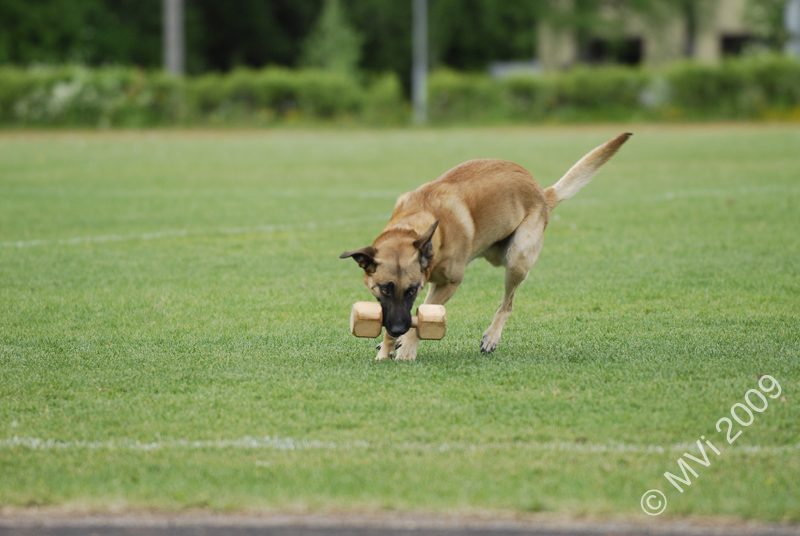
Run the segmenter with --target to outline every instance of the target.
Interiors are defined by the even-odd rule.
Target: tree
[[[678,13],[684,23],[686,40],[684,46],[684,55],[687,57],[694,57],[696,50],[696,43],[698,34],[702,25],[711,14],[716,3],[716,0],[674,0],[668,4]]]
[[[776,50],[782,50],[788,38],[788,34],[785,26],[784,13],[787,4],[787,0],[749,0],[745,9],[745,17],[752,25],[759,40],[767,47]]]
[[[405,81],[410,81],[412,49],[411,22],[411,0],[342,0],[350,19],[361,35],[363,40],[361,61],[360,65],[362,69],[373,72],[395,71]]]
[[[226,71],[241,65],[257,67],[273,64],[288,66],[298,66],[301,54],[302,42],[309,32],[322,4],[322,0],[238,0],[234,2],[222,2],[218,0],[192,0],[187,2],[187,63],[190,72],[213,70]]]
[[[429,44],[432,67],[447,66],[461,69],[482,70],[493,60],[529,60],[535,55],[536,21],[540,13],[546,10],[545,2],[537,0],[519,0],[512,2],[499,2],[495,0],[429,0]],[[364,42],[361,68],[372,72],[393,71],[399,74],[407,93],[410,89],[411,69],[411,0],[342,0],[354,25],[363,36]]]
[[[160,0],[0,0],[0,61],[20,64],[78,62],[90,64],[123,63],[132,63],[145,66],[156,66],[160,64]]]
[[[350,74],[354,73],[359,65],[361,54],[362,37],[355,31],[346,19],[344,11],[338,0],[325,0],[324,7],[311,33],[306,39],[303,46],[302,61],[304,65]]]
[[[535,54],[535,38],[536,20],[542,13],[541,2],[522,0],[511,2],[499,2],[495,0],[432,0],[430,10],[431,15],[430,27],[433,64],[442,64],[460,69],[484,70],[490,62],[498,60],[532,59]]]

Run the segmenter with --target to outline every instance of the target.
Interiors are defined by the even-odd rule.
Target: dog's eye
[[[381,286],[380,289],[382,294],[386,296],[391,296],[391,290],[388,284],[385,286]]]
[[[415,287],[417,286],[413,287],[412,287],[407,290],[407,295],[410,296],[416,295],[419,289],[419,287]]]

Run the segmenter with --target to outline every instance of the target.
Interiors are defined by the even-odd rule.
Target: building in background
[[[560,70],[581,62],[590,64],[615,63],[634,65],[657,66],[684,58],[714,63],[727,56],[738,55],[754,40],[755,32],[748,22],[745,12],[747,0],[718,0],[706,4],[686,2],[675,2],[673,10],[650,16],[639,13],[624,12],[610,5],[602,14],[603,24],[589,32],[568,28],[559,29],[548,23],[540,24],[538,30],[538,62],[544,70]]]

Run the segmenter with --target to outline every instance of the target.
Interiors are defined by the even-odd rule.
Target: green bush
[[[800,61],[784,56],[770,55],[746,57],[741,59],[723,61],[719,66],[686,62],[677,64],[666,70],[665,77],[670,89],[670,104],[700,117],[735,118],[757,118],[775,110],[791,109],[800,106]]]
[[[564,109],[590,110],[621,109],[636,110],[640,105],[640,96],[649,79],[647,73],[638,69],[619,67],[587,68],[580,67],[564,73],[523,75],[517,75],[502,79],[493,79],[485,75],[457,73],[452,71],[439,71],[430,76],[429,89],[430,115],[433,120],[442,122],[465,121],[500,121],[540,120],[557,114]]]
[[[458,73],[450,70],[442,70],[434,73],[429,77],[428,98],[430,118],[435,121],[479,121],[503,119],[507,116],[508,99],[501,83],[486,75]]]
[[[364,106],[361,116],[364,121],[371,124],[398,125],[408,123],[410,116],[410,109],[404,98],[400,81],[396,73],[385,73],[372,81],[364,96]]]
[[[0,120],[4,123],[10,123],[15,122],[17,118],[15,111],[17,104],[24,95],[29,95],[43,85],[33,71],[23,71],[17,68],[3,67],[0,70]]]
[[[355,79],[344,74],[315,70],[292,70],[281,68],[269,68],[261,70],[238,69],[226,75],[212,74],[182,79],[162,72],[147,72],[132,68],[109,68],[89,69],[78,66],[23,69],[11,67],[0,68],[0,121],[4,124],[31,125],[148,126],[163,125],[221,123],[226,124],[259,123],[290,119],[330,120],[347,116],[369,116],[373,121],[382,116],[399,116],[406,107],[396,75],[386,75],[372,88],[365,90]]]
[[[161,73],[146,74],[136,69],[120,68],[88,69],[77,65],[57,68],[36,68],[25,70],[7,67],[0,69],[0,122],[22,125],[87,125],[91,126],[176,124],[181,121],[185,114],[182,98],[182,83],[180,79]]]
[[[442,71],[432,74],[429,91],[431,120],[438,122],[500,121],[505,122],[554,120],[564,121],[627,120],[642,118],[726,119],[749,118],[797,118],[800,113],[800,61],[786,56],[761,55],[723,61],[718,66],[684,61],[662,71],[616,66],[594,67],[577,67],[566,72],[511,76],[500,81],[487,76]]]
[[[634,108],[639,105],[640,96],[649,79],[649,73],[642,70],[628,67],[611,66],[599,68],[588,68],[584,67],[573,69],[559,78],[558,90],[560,103],[587,108],[599,108],[607,106],[612,106]]]
[[[73,65],[31,68],[0,67],[0,124],[26,126],[124,126],[273,124],[288,121],[358,121],[370,124],[408,124],[410,109],[396,74],[379,75],[364,83],[350,75],[315,69],[292,70],[284,68],[237,69],[229,73],[180,78],[159,71],[149,72],[134,68],[114,67],[92,69]],[[579,67],[565,72],[492,78],[487,75],[440,70],[429,77],[429,116],[433,123],[506,123],[510,122],[624,120],[647,118],[674,119],[800,118],[800,61],[785,56],[754,56],[724,61],[717,65],[683,62],[659,71],[621,67]]]
[[[745,60],[742,64],[743,68],[747,71],[749,79],[759,84],[766,100],[773,106],[784,107],[795,107],[800,105],[800,62],[792,58],[784,56],[771,56],[764,58],[756,58]]]
[[[691,62],[687,62],[674,65],[666,71],[665,77],[670,89],[669,103],[694,112],[715,109],[725,109],[735,98],[741,88],[741,80],[737,79],[734,72],[729,63],[723,66],[715,66]]]
[[[215,75],[204,75],[188,81],[188,92],[199,117],[211,117],[223,121],[239,121],[288,118],[299,116],[318,119],[329,119],[339,116],[358,113],[363,105],[363,90],[354,79],[345,75],[316,70],[303,70],[295,71],[282,68],[269,68],[261,70],[238,69],[225,76]]]
[[[502,83],[511,115],[510,119],[524,118],[530,120],[539,120],[559,114],[562,110],[573,110],[584,114],[589,111],[605,113],[604,117],[615,118],[607,114],[609,110],[637,110],[640,106],[641,96],[650,79],[648,72],[638,69],[612,66],[599,68],[580,67],[564,73],[514,76],[504,79]]]
[[[558,84],[558,76],[548,75],[516,75],[503,79],[502,83],[508,103],[511,119],[535,121],[543,119],[554,109],[558,106],[559,99]]]
[[[357,113],[363,104],[363,91],[353,78],[341,73],[336,73],[318,70],[305,70],[299,72],[296,98],[299,111],[305,116],[321,118],[326,118]]]

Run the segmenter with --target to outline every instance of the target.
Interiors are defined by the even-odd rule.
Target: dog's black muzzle
[[[405,304],[398,304],[388,300],[381,300],[383,316],[383,324],[390,336],[394,338],[398,338],[410,330],[412,326],[412,320],[410,307],[406,308]]]

